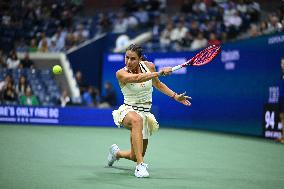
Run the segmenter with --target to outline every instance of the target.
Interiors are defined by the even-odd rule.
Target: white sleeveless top
[[[148,80],[148,81],[140,83],[126,83],[121,89],[122,92],[124,96],[124,103],[130,105],[141,104],[149,102],[152,103],[152,95],[153,89],[152,84],[152,80]],[[142,60],[139,64],[140,67],[143,73],[150,72],[150,71],[143,61]],[[126,66],[125,69],[127,70]]]

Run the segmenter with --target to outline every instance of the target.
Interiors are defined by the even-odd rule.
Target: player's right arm
[[[122,83],[139,83],[147,81],[153,79],[153,78],[161,76],[163,73],[162,71],[156,72],[142,73],[136,74],[130,73],[123,69],[121,69],[117,71],[116,74],[117,79]]]

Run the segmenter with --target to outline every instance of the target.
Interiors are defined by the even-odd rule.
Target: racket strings
[[[201,65],[205,64],[209,62],[218,54],[220,50],[220,46],[210,46],[208,47],[199,53],[194,57],[192,62],[191,65]]]

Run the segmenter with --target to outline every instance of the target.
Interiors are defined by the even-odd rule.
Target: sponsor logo
[[[121,54],[112,54],[108,55],[108,61],[111,62],[117,62],[124,61],[124,56]]]
[[[221,52],[221,60],[224,64],[225,71],[226,70],[234,70],[236,66],[235,67],[236,63],[234,62],[240,60],[240,54],[239,50],[230,50],[226,51],[224,50],[222,51]]]
[[[283,43],[284,41],[284,35],[277,35],[279,36],[275,36],[268,38],[268,44],[270,45],[279,43]]]
[[[157,67],[158,71],[162,68],[165,67],[172,67],[176,66],[185,62],[187,60],[184,58],[156,58],[154,61],[155,66]],[[176,74],[185,74],[187,73],[187,69],[186,68],[182,68],[178,70],[172,73]]]
[[[37,107],[22,107],[4,106],[0,106],[0,121],[7,122],[18,122],[39,123],[58,123],[59,113],[59,109],[57,108]]]

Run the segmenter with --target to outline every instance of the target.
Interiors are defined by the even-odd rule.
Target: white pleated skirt
[[[140,115],[142,117],[143,121],[143,128],[142,132],[143,136],[143,139],[148,139],[149,137],[150,136],[159,129],[159,125],[155,117],[152,113],[148,112],[141,111],[136,109],[136,110],[130,105],[122,104],[118,109],[113,111],[112,113],[115,124],[119,127],[122,125],[123,120],[127,114],[131,111],[133,111]]]

